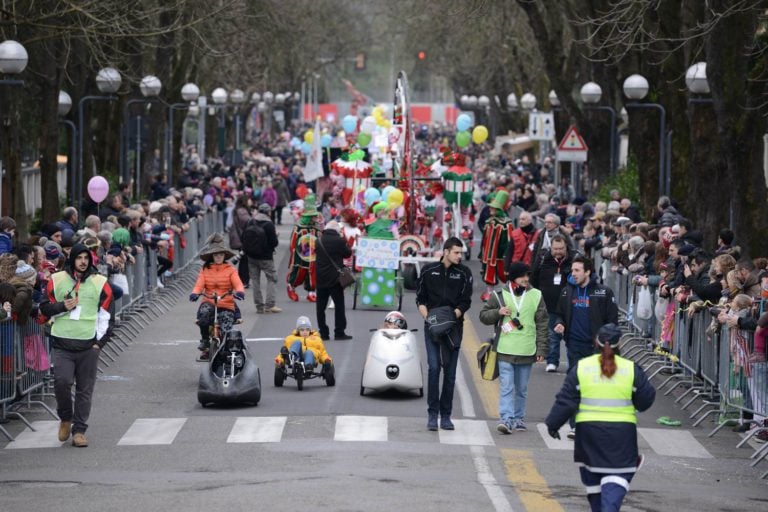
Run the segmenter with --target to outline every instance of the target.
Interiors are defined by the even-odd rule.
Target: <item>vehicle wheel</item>
[[[415,265],[409,264],[404,265],[402,270],[403,284],[404,288],[410,290],[416,290],[417,284],[418,279]]]
[[[303,390],[304,378],[303,372],[300,367],[296,367],[294,376],[297,384],[297,387],[299,391]]]
[[[361,376],[360,395],[363,396],[365,395],[365,389],[363,385],[362,386],[363,376],[361,375]]]
[[[327,372],[324,376],[327,386],[330,387],[335,386],[335,369],[333,365],[332,364]]]
[[[419,387],[419,397],[423,397],[424,395],[424,391],[422,386],[420,389]]]
[[[284,382],[286,378],[286,374],[283,368],[279,366],[276,366],[274,376],[274,387],[282,387]]]

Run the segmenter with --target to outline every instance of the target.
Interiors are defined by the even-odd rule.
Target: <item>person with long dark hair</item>
[[[574,448],[574,461],[580,465],[580,473],[592,511],[619,511],[631,481],[643,460],[638,451],[636,411],[644,411],[651,407],[655,399],[655,391],[641,367],[635,363],[619,356],[616,352],[622,332],[615,324],[606,324],[599,329],[594,341],[596,347],[600,352],[580,360],[570,368],[563,385],[545,422],[550,436],[560,440],[559,430],[575,412],[577,426]]]

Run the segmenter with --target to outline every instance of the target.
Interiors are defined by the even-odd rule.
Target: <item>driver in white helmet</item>
[[[398,329],[407,330],[407,322],[403,314],[398,311],[391,311],[386,315],[382,329]]]

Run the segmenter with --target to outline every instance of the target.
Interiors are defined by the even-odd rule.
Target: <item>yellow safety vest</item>
[[[78,305],[80,309],[80,315],[78,320],[72,320],[69,311],[55,317],[51,332],[53,336],[64,338],[86,340],[94,338],[96,334],[97,319],[99,307],[101,292],[107,280],[104,276],[97,274],[90,274],[85,281],[80,282],[79,287],[75,290],[76,282],[68,272],[62,271],[51,275],[54,285],[54,296],[57,302],[63,302],[70,291],[73,298],[77,293]]]
[[[600,354],[596,354],[578,361],[577,375],[581,398],[578,412],[575,419],[576,423],[585,422],[619,422],[636,424],[636,415],[632,400],[634,377],[634,362],[615,355],[616,372],[610,379],[602,375],[600,367]]]

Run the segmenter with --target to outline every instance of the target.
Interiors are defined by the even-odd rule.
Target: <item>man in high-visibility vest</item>
[[[606,324],[598,330],[595,343],[601,352],[581,359],[570,369],[545,422],[550,436],[560,440],[559,430],[575,412],[577,426],[574,450],[574,461],[580,464],[581,479],[586,488],[587,496],[592,511],[618,511],[629,488],[629,484],[642,462],[637,445],[636,410],[641,412],[651,407],[655,398],[655,390],[638,364],[614,354],[614,350],[618,345],[622,333],[615,324]]]
[[[65,443],[72,435],[72,445],[85,448],[88,444],[85,433],[91,408],[91,400],[96,379],[99,353],[108,340],[107,332],[110,318],[109,309],[112,299],[112,291],[105,276],[99,274],[93,264],[91,252],[84,244],[76,244],[71,250],[66,270],[53,274],[48,282],[46,298],[40,305],[40,311],[44,316],[53,320],[51,332],[52,362],[55,369],[54,378],[54,388],[57,404],[57,412],[61,420],[58,435],[58,440]],[[72,384],[76,383],[76,393],[73,407],[71,391]]]

